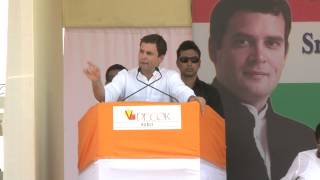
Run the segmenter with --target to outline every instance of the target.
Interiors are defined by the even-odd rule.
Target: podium
[[[115,102],[113,103],[100,103],[89,109],[88,111],[79,122],[78,166],[80,180],[106,180],[110,179],[115,180],[135,179],[144,180],[151,179],[155,180],[159,179],[174,180],[178,179],[189,180],[213,180],[226,179],[226,159],[225,130],[224,119],[208,106],[206,106],[204,113],[200,113],[200,106],[198,102],[176,103],[129,102]]]

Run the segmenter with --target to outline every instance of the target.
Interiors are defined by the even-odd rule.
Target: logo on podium
[[[125,114],[129,121],[130,120],[136,120],[135,117],[135,113],[134,115],[133,110],[125,110]]]
[[[164,129],[162,130],[169,129],[181,129],[181,105],[156,105],[154,106],[113,106],[113,130],[143,130]]]

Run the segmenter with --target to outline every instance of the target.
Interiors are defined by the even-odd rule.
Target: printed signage
[[[156,130],[163,129],[181,129],[181,105],[164,105],[160,106],[113,106],[113,130]]]

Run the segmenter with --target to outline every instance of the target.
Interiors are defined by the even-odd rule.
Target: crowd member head
[[[317,146],[318,151],[317,149],[317,157],[320,158],[320,123],[319,123],[316,128],[315,134]]]
[[[197,77],[197,73],[200,67],[201,60],[200,59],[201,54],[200,50],[196,44],[192,41],[189,40],[182,42],[178,48],[176,54],[177,52],[177,60],[176,62],[177,66],[179,69],[180,70],[182,79],[187,78],[195,78]]]
[[[107,84],[111,82],[113,78],[117,75],[118,72],[124,69],[126,69],[126,70],[128,69],[123,66],[119,64],[115,64],[111,66],[107,69],[107,70],[105,74],[105,78],[106,80],[105,84]]]
[[[139,61],[139,66],[141,70],[142,73],[148,78],[150,78],[155,70],[156,66],[157,68],[161,62],[162,62],[167,50],[167,45],[165,40],[160,35],[156,34],[151,34],[143,37],[140,42],[140,48],[138,57]]]
[[[288,38],[291,27],[291,19],[290,8],[285,0],[221,0],[216,6],[211,16],[210,25],[209,51],[210,57],[214,63],[216,70],[216,80],[220,83],[234,95],[245,103],[255,106],[258,110],[262,108],[273,90],[279,81],[284,66],[288,48]]]

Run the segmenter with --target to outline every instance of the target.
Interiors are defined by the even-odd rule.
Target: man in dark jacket
[[[215,88],[208,84],[202,81],[198,77],[198,71],[200,67],[201,61],[201,52],[199,48],[193,41],[188,40],[183,42],[179,45],[177,51],[177,59],[176,64],[179,69],[181,74],[181,78],[185,84],[191,88],[197,96],[201,96],[205,99],[207,104],[219,114],[223,117],[223,111],[221,102],[219,94]]]
[[[291,19],[290,8],[285,0],[220,0],[213,10],[210,23],[209,53],[216,69],[216,76],[213,84],[218,90],[222,101],[226,125],[227,161],[227,180],[277,180],[284,176],[297,153],[304,150],[314,148],[312,129],[280,115],[274,112],[270,100],[270,96],[278,83],[284,66],[288,48],[288,39],[291,27]]]

